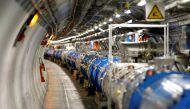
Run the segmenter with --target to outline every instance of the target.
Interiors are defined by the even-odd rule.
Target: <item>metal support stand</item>
[[[108,96],[108,109],[111,109],[112,102],[111,98],[112,90],[111,86],[112,88],[112,64],[113,62],[112,49],[113,42],[112,37],[112,25],[113,24],[109,25],[109,54],[108,58],[109,68],[109,75],[108,73],[109,81],[109,86],[110,90],[109,95],[111,96]]]
[[[108,109],[111,109],[112,102],[111,98],[112,90],[112,64],[113,66],[112,62],[113,64],[112,48],[113,44],[112,29],[115,28],[119,27],[123,28],[121,27],[128,28],[144,28],[142,27],[149,28],[164,28],[164,55],[165,57],[169,56],[169,24],[110,24],[109,27],[109,53],[108,57],[109,67],[109,71],[108,75],[109,79],[109,86],[110,90],[108,98]]]
[[[170,55],[169,42],[169,23],[167,23],[166,27],[167,25],[166,29],[167,27],[167,31],[166,35],[167,39],[166,38],[167,42],[166,40],[167,48],[167,53],[166,53],[168,57]]]

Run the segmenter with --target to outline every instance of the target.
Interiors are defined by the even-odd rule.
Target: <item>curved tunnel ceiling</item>
[[[88,11],[82,22],[72,31],[71,31],[68,33],[60,36],[59,39],[66,38],[66,37],[75,36],[86,31],[90,28],[94,28],[94,26],[114,16],[114,12],[116,9],[120,11],[124,11],[126,2],[128,2],[130,5],[131,14],[122,14],[120,19],[115,19],[113,23],[123,23],[131,19],[133,20],[133,23],[147,23],[144,18],[145,14],[145,10],[144,7],[138,6],[137,7],[137,2],[138,4],[139,0],[103,0],[106,2],[102,2],[102,6],[98,6],[96,2],[94,2],[94,3],[90,9]],[[170,20],[168,19],[173,19],[177,16],[175,15],[181,16],[181,15],[185,15],[186,12],[190,12],[188,11],[188,7],[182,3],[181,2],[183,1],[177,0],[155,0],[157,1],[161,1],[165,3],[166,13],[166,21]],[[177,2],[176,5],[172,6],[169,5],[173,3],[174,3]],[[107,29],[107,27],[103,27],[103,29]],[[182,8],[180,7],[185,6]],[[180,15],[178,14],[180,13]]]
[[[41,24],[45,26],[49,32],[55,34],[57,37],[53,40],[56,40],[76,35],[85,31],[88,29],[93,27],[99,23],[104,21],[104,20],[109,18],[112,17],[116,9],[120,11],[123,11],[127,2],[129,3],[129,9],[131,10],[131,14],[125,15],[121,15],[123,16],[119,19],[114,20],[114,23],[122,23],[127,21],[131,19],[134,21],[136,21],[140,22],[144,20],[145,12],[144,7],[140,7],[136,4],[140,1],[138,0],[31,0],[32,4],[33,2],[33,7],[35,7],[37,11],[41,11],[41,16],[47,20],[45,22],[44,19],[43,19]],[[162,1],[166,2],[166,5],[175,2],[175,0],[171,0],[167,1],[163,0],[156,0],[158,1]],[[18,0],[22,5],[20,6],[27,6],[22,3],[30,2],[29,0]],[[167,12],[175,13],[175,8],[174,11],[168,9],[169,11]],[[168,18],[170,17],[166,15],[167,19]],[[172,6],[168,6],[169,9]],[[171,18],[172,14],[170,14]],[[184,5],[179,5],[182,6]]]
[[[21,6],[26,8],[24,4],[29,4],[26,2],[32,2],[35,9],[39,13],[40,13],[42,19],[41,24],[42,25],[51,33],[56,34],[57,38],[55,39],[59,39],[74,35],[75,35],[84,31],[88,28],[90,28],[97,24],[105,19],[107,19],[112,16],[116,8],[123,8],[124,10],[125,4],[127,1],[128,3],[129,1],[131,10],[135,12],[130,15],[123,15],[121,19],[115,21],[115,23],[121,23],[130,19],[142,20],[142,19],[144,15],[144,9],[141,7],[136,7],[136,3],[139,1],[127,0],[76,0],[30,0],[32,1],[26,0],[18,0],[18,1],[21,5]],[[76,31],[71,31],[74,30]]]

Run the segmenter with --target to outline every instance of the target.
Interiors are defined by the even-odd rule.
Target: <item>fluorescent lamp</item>
[[[132,19],[128,21],[126,22],[128,23],[132,23]]]
[[[103,22],[104,25],[108,24],[106,23],[108,22]]]
[[[89,31],[94,31],[94,29],[92,29]]]
[[[146,0],[142,0],[136,5],[141,6],[147,5],[146,4]]]
[[[96,29],[98,29],[98,26],[93,27]]]
[[[112,22],[114,20],[111,18],[110,17],[109,22]]]
[[[130,14],[131,12],[131,10],[125,10],[124,13],[126,14]]]
[[[119,18],[122,16],[120,14],[115,14],[117,15],[114,17]]]
[[[102,32],[104,32],[106,31],[101,28],[98,29]],[[97,33],[100,34],[102,33]]]

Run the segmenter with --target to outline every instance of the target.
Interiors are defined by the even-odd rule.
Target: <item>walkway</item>
[[[75,81],[71,80],[71,79],[65,71],[67,70],[64,70],[56,64],[49,61],[45,61],[46,70],[48,74],[48,90],[45,99],[44,104],[45,109],[96,109],[96,105],[95,105],[93,97],[88,97],[86,93],[88,93]]]

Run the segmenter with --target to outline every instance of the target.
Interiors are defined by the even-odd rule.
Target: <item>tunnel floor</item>
[[[72,79],[72,77],[68,71],[64,68],[62,68],[56,64],[46,60],[45,63],[46,70],[48,75],[48,89],[45,97],[44,104],[44,109],[97,109],[97,107],[94,101],[94,96],[89,96],[88,97],[87,92],[76,80]]]

